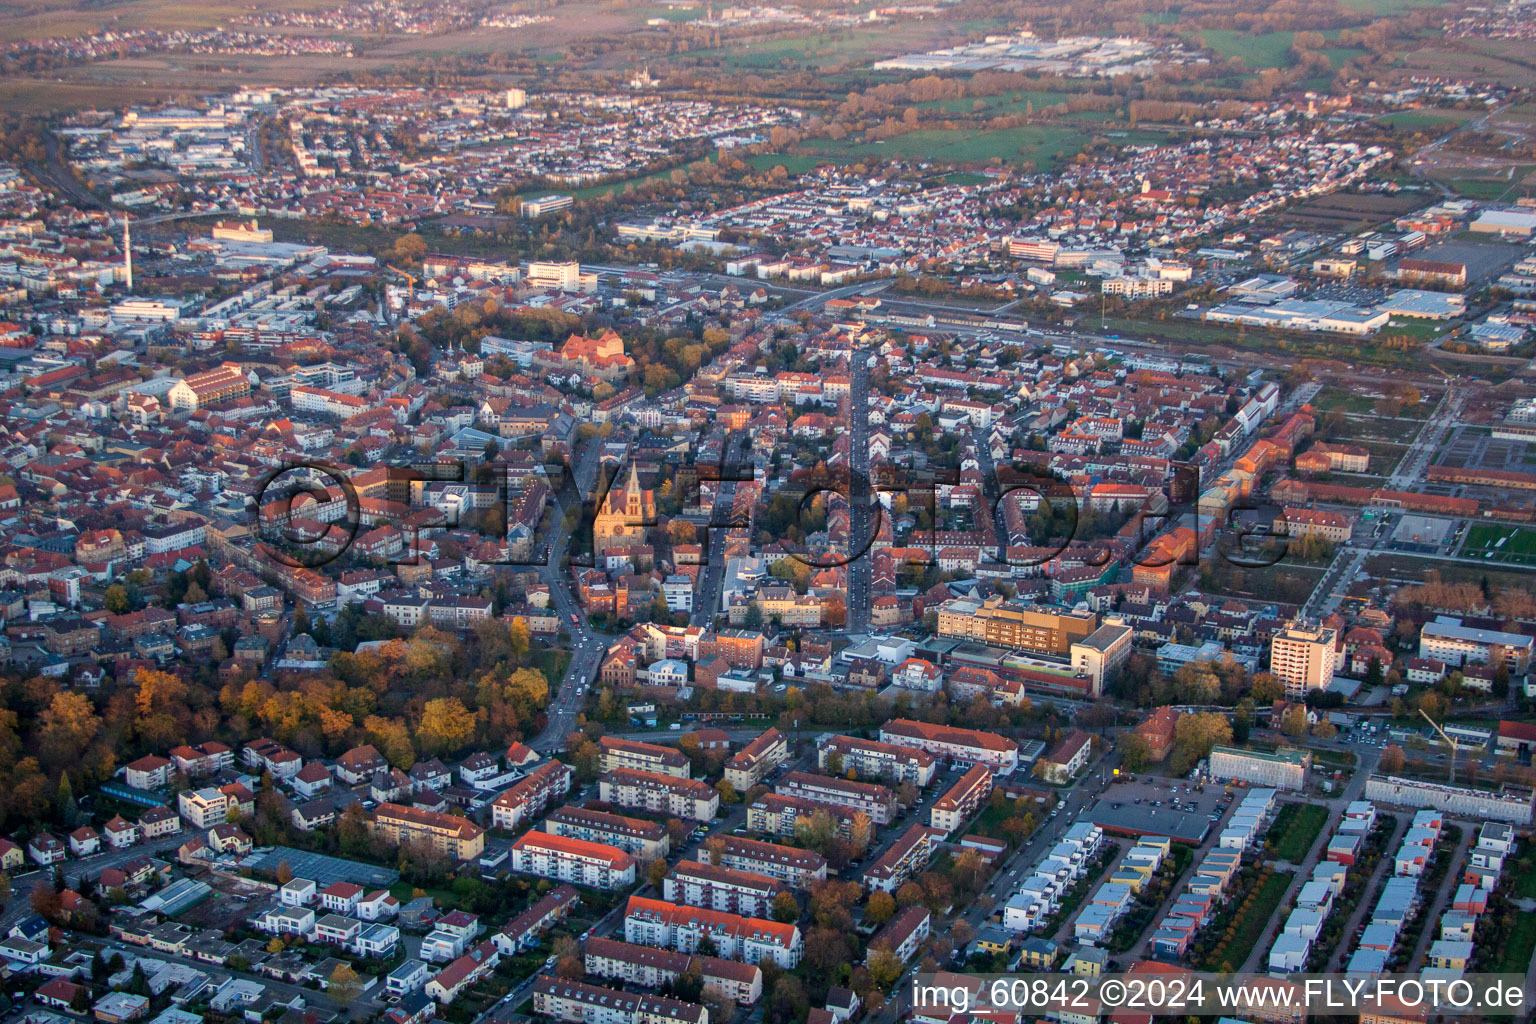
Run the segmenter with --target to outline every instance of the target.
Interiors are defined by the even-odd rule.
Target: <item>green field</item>
[[[1461,553],[1463,557],[1483,558],[1489,561],[1521,565],[1536,565],[1536,530],[1526,528],[1502,526],[1491,524],[1474,524],[1469,528]]]
[[[826,158],[780,153],[762,153],[750,156],[746,162],[759,171],[767,171],[776,166],[782,166],[791,174],[801,174],[809,172],[821,163],[836,162]]]
[[[1490,969],[1497,971],[1516,974],[1521,974],[1529,969],[1533,953],[1536,949],[1536,916],[1526,913],[1516,915],[1513,929],[1502,946],[1497,966]]]
[[[1033,110],[1038,111],[1045,107],[1065,102],[1068,97],[1064,92],[1038,91],[1010,92],[979,97],[965,97],[953,99],[925,101],[916,105],[919,110],[940,111],[956,114],[971,114],[977,98],[983,102],[983,114],[994,116],[1007,113],[1026,113],[1032,105]]]
[[[682,22],[695,20],[704,17],[706,12],[703,7],[684,8],[662,7],[648,8],[642,12],[646,19],[661,19],[674,22]]]
[[[1445,0],[1343,0],[1343,6],[1356,10],[1368,12],[1377,16],[1391,16],[1426,7],[1439,6]]]
[[[1249,70],[1280,67],[1287,63],[1287,56],[1294,37],[1294,32],[1280,31],[1254,35],[1244,31],[1224,30],[1205,30],[1200,34],[1205,45],[1224,58],[1241,57]]]
[[[1453,109],[1432,108],[1428,109],[1395,111],[1375,118],[1377,122],[1397,127],[1416,128],[1427,127],[1448,122],[1462,123],[1473,117],[1473,112]]]
[[[1536,171],[1536,164],[1522,164],[1513,166],[1513,172],[1506,171],[1494,177],[1470,177],[1457,174],[1457,169],[1465,172],[1465,168],[1447,170],[1432,180],[1468,198],[1484,200],[1494,200],[1528,195],[1535,191],[1532,186],[1521,184],[1526,177]]]
[[[1276,872],[1262,876],[1255,888],[1243,898],[1234,911],[1226,907],[1215,919],[1212,930],[1219,937],[1217,944],[1194,964],[1200,970],[1229,972],[1241,968],[1253,950],[1269,921],[1278,911],[1286,890],[1294,876],[1292,872]]]
[[[1328,817],[1328,809],[1323,804],[1285,804],[1278,813],[1269,830],[1270,844],[1274,857],[1294,863],[1299,863],[1306,857]]]
[[[1091,140],[1090,136],[1074,129],[1049,125],[1028,125],[1015,128],[996,130],[931,129],[915,131],[883,140],[846,139],[839,141],[828,139],[807,140],[801,147],[816,155],[839,162],[851,162],[868,157],[981,164],[995,161],[1015,165],[1031,162],[1042,172],[1072,158]],[[1127,133],[1125,142],[1151,141],[1144,133]]]

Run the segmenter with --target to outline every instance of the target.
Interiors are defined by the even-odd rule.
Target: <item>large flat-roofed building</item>
[[[600,771],[607,772],[617,769],[628,769],[685,778],[691,778],[691,767],[687,756],[675,748],[605,736],[599,740],[600,760]]]
[[[1105,684],[1114,680],[1131,653],[1134,630],[1120,622],[1106,622],[1082,640],[1074,641],[1068,646],[1073,669],[1086,676],[1090,682],[1088,696],[1096,699],[1102,695]]]
[[[932,779],[938,767],[935,756],[914,747],[834,734],[818,746],[818,767],[832,774],[840,774],[836,769],[840,763],[841,770],[853,770],[862,778],[876,777],[894,782],[911,782],[924,788]]]
[[[755,1004],[762,995],[762,972],[759,967],[717,957],[688,954],[593,935],[583,944],[584,970],[591,976],[620,981],[627,985],[656,989],[662,988],[685,976],[698,976],[705,997],[747,1005]]]
[[[460,860],[466,860],[480,856],[484,849],[484,831],[472,822],[449,814],[386,802],[381,804],[373,811],[369,821],[370,830],[374,837],[390,845],[422,844]]]
[[[530,831],[515,841],[511,848],[513,871],[600,889],[615,889],[633,885],[636,877],[636,861],[633,856],[613,846],[539,831]]]
[[[1509,666],[1511,673],[1524,674],[1529,668],[1533,647],[1533,638],[1522,634],[1463,626],[1461,619],[1452,616],[1440,615],[1422,627],[1419,648],[1419,657],[1435,659],[1451,665],[1471,663],[1496,664],[1501,662]]]
[[[907,719],[894,719],[882,726],[880,737],[882,742],[912,747],[959,764],[984,764],[996,773],[1009,774],[1018,767],[1018,745],[1011,740],[990,732],[938,725]]]
[[[1528,238],[1536,231],[1536,214],[1521,211],[1507,210],[1485,210],[1468,226],[1472,232],[1505,235]]]
[[[938,608],[938,634],[943,637],[975,639],[992,645],[1018,648],[1041,653],[1067,655],[1073,643],[1088,638],[1100,626],[1097,614],[1058,613],[1007,603],[998,595],[983,602],[960,598],[946,602]]]
[[[1533,794],[1525,790],[1488,791],[1383,775],[1371,775],[1367,781],[1365,795],[1369,800],[1411,808],[1428,808],[1485,820],[1507,822],[1518,825],[1527,825],[1532,822]]]
[[[1272,753],[1219,746],[1212,749],[1209,762],[1212,777],[1219,781],[1240,781],[1279,789],[1300,790],[1304,788],[1307,769],[1311,758],[1310,753],[1294,748],[1282,748]]]
[[[803,950],[803,937],[795,925],[686,906],[631,895],[626,908],[624,927],[624,941],[673,949],[687,953],[694,953],[706,937],[711,940],[718,954],[724,958],[760,964],[766,957],[785,969],[792,969],[799,964]]]
[[[702,861],[684,860],[673,866],[663,881],[663,896],[668,901],[753,917],[766,916],[771,912],[773,899],[786,888],[778,881],[767,876],[715,865]]]
[[[668,855],[670,851],[670,836],[662,823],[581,807],[567,806],[555,810],[546,817],[542,824],[543,830],[553,835],[607,844],[630,854],[644,865]]]
[[[704,821],[713,819],[719,808],[719,793],[702,781],[627,769],[617,769],[606,773],[599,778],[599,799],[616,806]]]
[[[779,794],[820,804],[829,805],[867,814],[876,825],[883,826],[894,820],[896,813],[896,796],[887,786],[801,772],[791,772],[785,776],[775,789]]]
[[[786,738],[775,728],[770,728],[726,761],[724,772],[725,781],[730,782],[738,792],[744,792],[757,784],[788,757],[788,744]]]
[[[1337,635],[1334,629],[1315,623],[1298,621],[1292,622],[1273,636],[1271,642],[1270,671],[1284,683],[1287,698],[1303,698],[1311,691],[1325,689],[1332,682],[1337,661]]]
[[[812,851],[727,834],[715,837],[696,848],[695,857],[701,862],[713,860],[717,848],[720,866],[773,878],[793,888],[808,889],[814,883],[827,879],[827,862],[822,856]]]

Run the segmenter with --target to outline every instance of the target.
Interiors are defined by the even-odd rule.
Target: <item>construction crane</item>
[[[1449,784],[1454,786],[1455,782],[1456,766],[1458,751],[1458,745],[1457,740],[1450,736],[1421,708],[1420,713],[1431,725],[1440,736],[1450,747],[1450,761]]]
[[[418,279],[415,275],[392,265],[386,264],[386,269],[395,273],[405,278],[408,284],[408,292],[405,301],[402,306],[402,309],[407,309],[411,300],[414,296],[415,286]]]

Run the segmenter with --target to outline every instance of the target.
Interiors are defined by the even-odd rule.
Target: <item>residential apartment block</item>
[[[511,848],[513,871],[601,889],[615,889],[633,885],[636,877],[636,860],[629,853],[604,844],[531,830],[515,841]]]
[[[938,725],[907,719],[894,719],[882,726],[880,736],[882,742],[922,750],[936,757],[967,765],[984,764],[995,773],[1007,775],[1018,768],[1018,745],[1011,740],[989,732]]]
[[[771,877],[711,864],[702,860],[696,861],[682,860],[670,870],[663,881],[663,896],[668,901],[753,917],[767,917],[771,911],[773,899],[786,888]]]
[[[770,728],[731,757],[725,764],[724,776],[741,794],[761,782],[765,777],[787,759],[789,749],[786,738],[775,728]]]
[[[670,853],[670,838],[665,826],[658,822],[574,806],[566,806],[549,813],[540,826],[548,833],[612,846],[632,855],[644,866]]]
[[[691,778],[691,768],[687,756],[677,749],[653,744],[604,736],[599,740],[600,758],[600,771],[607,772],[623,769],[652,773],[686,779]]]
[[[1332,682],[1337,662],[1337,635],[1334,629],[1314,623],[1293,621],[1274,635],[1271,641],[1270,671],[1284,683],[1286,696],[1292,699],[1302,699],[1311,691],[1324,689]]]
[[[930,810],[930,826],[948,835],[961,828],[967,820],[979,810],[993,790],[994,777],[991,771],[983,765],[972,765],[950,789],[935,802]]]
[[[477,857],[484,851],[484,830],[466,819],[448,814],[390,803],[382,803],[372,813],[369,820],[370,829],[375,838],[390,845],[419,843],[462,861]]]
[[[593,935],[583,944],[584,967],[587,974],[645,988],[661,988],[686,975],[698,976],[704,994],[707,998],[747,1005],[755,1004],[762,996],[762,972],[759,967],[717,957],[688,954]]]
[[[828,766],[839,758],[844,771],[852,769],[862,778],[874,777],[895,782],[911,782],[923,788],[932,780],[937,768],[937,760],[934,755],[911,746],[876,741],[841,735],[835,735],[822,742],[818,748],[818,767],[832,774],[840,774]]]
[[[497,796],[490,806],[492,827],[510,830],[518,829],[525,822],[536,818],[552,804],[569,792],[573,773],[568,765],[553,760],[541,766]]]
[[[809,889],[812,884],[827,879],[827,862],[822,856],[812,851],[727,834],[715,837],[708,844],[700,845],[696,851],[696,858],[702,862],[712,858],[711,846],[719,848],[719,865],[727,868],[769,877],[795,889]]]
[[[709,1010],[703,1006],[665,997],[621,991],[541,974],[533,985],[533,1006],[536,1014],[575,1024],[710,1024]]]
[[[600,799],[617,806],[703,821],[713,820],[719,808],[719,795],[713,788],[701,781],[643,771],[616,769],[603,775],[598,779]]]
[[[631,896],[626,907],[624,926],[625,941],[673,949],[687,953],[695,952],[704,938],[710,938],[719,956],[748,963],[761,963],[764,958],[771,959],[782,968],[791,969],[797,965],[803,952],[803,939],[799,929],[794,925]]]
[[[889,824],[896,816],[897,806],[894,792],[882,785],[802,772],[789,772],[778,784],[775,791],[781,795],[864,813],[878,826]]]

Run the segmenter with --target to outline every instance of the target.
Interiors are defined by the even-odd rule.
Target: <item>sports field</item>
[[[1503,526],[1491,524],[1475,524],[1469,528],[1461,553],[1463,557],[1484,559],[1488,561],[1522,565],[1536,565],[1536,530],[1521,527]]]

